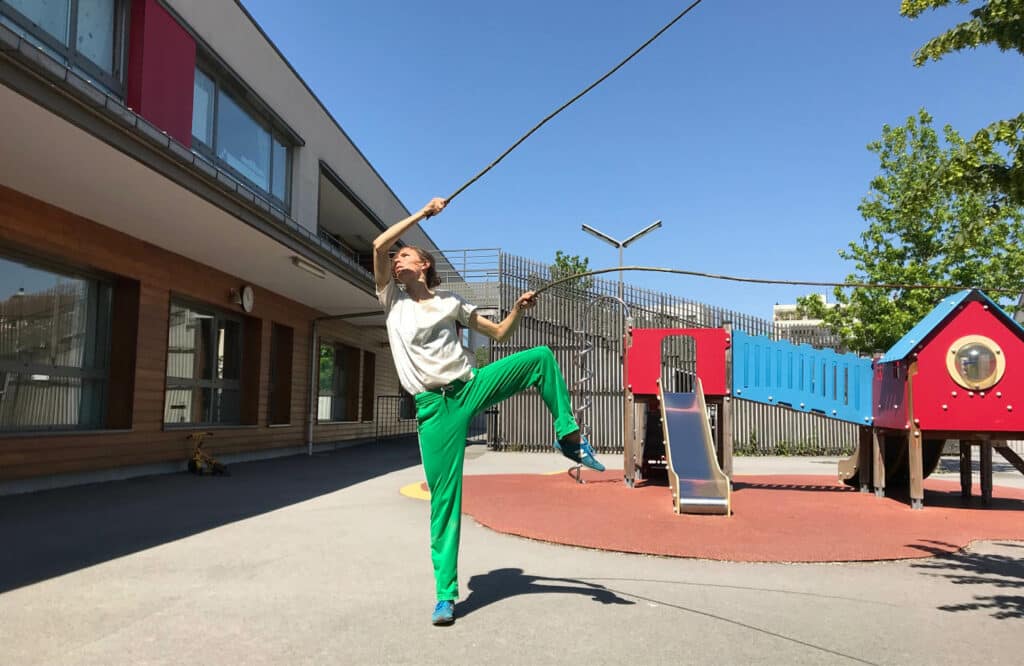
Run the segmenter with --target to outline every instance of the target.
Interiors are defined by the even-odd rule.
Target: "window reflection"
[[[6,0],[4,1],[29,19],[39,27],[62,43],[66,44],[68,40],[69,20],[69,10],[70,0]]]
[[[228,95],[222,92],[219,96],[217,114],[217,157],[263,190],[270,191],[270,133],[260,125]]]
[[[212,147],[213,141],[214,106],[215,86],[214,82],[200,70],[195,71],[193,106],[192,135],[208,147]]]
[[[273,122],[264,114],[253,111],[252,107],[244,103],[244,96],[240,97],[229,91],[237,90],[237,86],[226,82],[220,77],[197,67],[195,71],[192,125],[192,135],[199,152],[220,163],[253,187],[266,193],[283,204],[288,202],[290,177],[290,148],[281,135],[273,130]]]
[[[115,0],[78,0],[77,14],[76,47],[80,53],[88,58],[105,72],[109,74],[113,73],[115,41],[113,19],[115,15]]]
[[[168,332],[167,375],[164,422],[168,424],[237,424],[240,420],[240,388],[242,337],[242,322],[222,312],[172,301],[170,311]]]
[[[110,285],[96,280],[61,274],[0,257],[0,431],[53,428],[90,428],[103,426],[106,388],[109,369]]]

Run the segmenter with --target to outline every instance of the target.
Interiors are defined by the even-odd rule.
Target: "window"
[[[320,351],[318,421],[358,421],[360,378],[360,350],[341,343],[321,342]]]
[[[164,423],[170,425],[184,424],[197,425],[232,425],[240,423],[240,378],[243,322],[238,318],[213,309],[172,301],[170,310],[168,342]]]
[[[269,424],[287,424],[291,422],[292,358],[293,352],[293,328],[275,323],[271,327],[269,393]]]
[[[19,431],[65,429],[96,429],[104,426],[110,362],[111,285],[105,281],[61,273],[0,257],[0,431]]]
[[[35,41],[69,64],[119,94],[123,91],[123,57],[126,28],[127,0],[0,0],[0,12]]]
[[[984,390],[993,386],[1002,379],[1006,368],[1006,361],[1001,348],[994,340],[982,335],[969,335],[957,339],[950,347],[946,358],[948,375],[957,383],[965,388],[976,390]]]
[[[198,68],[195,73],[192,129],[195,148],[269,197],[282,207],[287,208],[290,195],[290,148],[282,133],[274,129],[271,122],[240,101],[244,96],[222,78]]]

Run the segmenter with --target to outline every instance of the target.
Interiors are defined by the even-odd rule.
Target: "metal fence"
[[[595,446],[602,453],[622,453],[622,342],[624,318],[617,300],[619,281],[589,277],[562,284],[545,292],[537,305],[521,319],[519,330],[508,342],[490,344],[483,357],[492,361],[541,344],[550,347],[568,379],[573,405],[578,407],[587,393],[591,406],[583,415]],[[810,413],[800,412],[733,398],[733,447],[737,455],[767,455],[790,454],[847,455],[856,448],[859,426]],[[553,266],[491,249],[445,250],[440,275],[446,286],[478,306],[494,309],[504,317],[520,294],[563,277]],[[817,340],[793,338],[770,320],[623,283],[623,298],[635,328],[682,328],[719,327],[729,322],[735,330],[817,346],[832,341],[827,336]],[[475,420],[469,437],[484,441],[497,450],[550,452],[554,435],[549,414],[536,391],[530,390],[507,400]],[[695,372],[695,350],[692,339],[674,336],[663,345],[661,380],[667,390],[677,392],[692,391]],[[378,399],[378,438],[393,432],[403,434],[415,432],[415,420],[393,418]],[[578,385],[582,373],[577,363],[582,341],[575,331],[589,330],[588,368],[594,375],[585,386]],[[1024,442],[1010,442],[1011,449],[1024,456]],[[397,404],[401,396],[381,396]],[[601,307],[591,307],[599,299]]]
[[[398,438],[405,438],[417,433],[417,423],[414,404],[411,395],[381,395],[376,398],[375,442]],[[491,443],[496,435],[497,410],[490,410],[478,415],[470,422],[467,437],[468,441]]]
[[[379,442],[383,440],[399,437],[406,437],[417,432],[417,423],[414,413],[410,416],[407,396],[399,395],[381,395],[376,398],[375,440]]]
[[[492,361],[542,344],[551,347],[569,382],[571,399],[577,408],[588,398],[589,408],[578,417],[585,422],[596,450],[605,453],[622,452],[622,342],[625,320],[623,309],[618,300],[619,282],[615,280],[588,277],[564,283],[546,291],[536,307],[521,319],[517,333],[508,342],[491,344],[486,357]],[[828,454],[849,452],[856,443],[856,426],[836,424],[829,419],[736,401],[734,416],[734,446],[741,452],[755,454],[795,452]],[[504,317],[522,291],[536,289],[564,276],[553,266],[492,250],[460,250],[444,253],[459,273],[445,285],[480,306],[493,307]],[[748,333],[777,337],[776,327],[770,320],[656,291],[623,284],[623,299],[633,326],[647,328],[689,328],[720,327],[727,323]],[[487,440],[497,450],[550,451],[555,436],[549,414],[536,392],[531,390],[504,401],[489,419]],[[664,343],[662,383],[670,391],[692,391],[695,374],[695,347],[689,338],[673,338]],[[578,356],[582,343],[579,331],[587,332],[589,381],[584,385]]]
[[[860,427],[853,423],[825,417],[815,413],[795,411],[746,400],[733,398],[732,402],[733,426],[733,450],[735,455],[849,455],[857,448]]]

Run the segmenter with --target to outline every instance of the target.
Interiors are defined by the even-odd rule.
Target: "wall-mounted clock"
[[[254,306],[254,289],[249,285],[244,285],[241,290],[241,301],[240,303],[243,310],[247,313],[251,312]]]

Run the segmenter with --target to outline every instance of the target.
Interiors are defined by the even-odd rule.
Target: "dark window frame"
[[[360,378],[359,378],[361,394],[359,420],[363,422],[370,422],[374,420],[376,373],[376,353],[362,348],[361,357]]]
[[[0,427],[0,433],[85,432],[104,429],[108,421],[108,405],[111,377],[111,341],[113,326],[113,309],[114,281],[109,276],[26,254],[0,245],[0,259],[23,265],[29,269],[51,273],[66,278],[88,282],[88,310],[86,314],[86,334],[92,341],[83,351],[83,366],[54,365],[43,363],[0,359],[0,373],[18,375],[43,375],[50,377],[101,381],[102,390],[94,409],[96,413],[96,423],[84,425],[53,424],[12,428],[8,429]],[[87,366],[87,360],[91,357],[92,363]]]
[[[294,327],[271,321],[270,352],[270,361],[268,371],[268,398],[267,419],[268,425],[278,426],[291,424],[292,374],[294,367]],[[280,418],[283,412],[287,412],[287,419]]]
[[[211,145],[190,131],[193,150],[245,184],[257,194],[285,212],[290,212],[293,192],[292,181],[293,162],[296,146],[289,132],[280,127],[265,113],[260,112],[255,105],[246,100],[251,95],[229,75],[207,60],[198,57],[194,71],[201,73],[213,83],[213,108],[210,132]],[[227,94],[238,107],[255,123],[269,133],[271,139],[268,178],[269,189],[265,189],[235,169],[217,156],[218,136],[218,120],[220,112],[220,94]],[[285,197],[281,199],[273,193],[275,176],[274,165],[274,141],[285,147],[286,154],[283,169],[285,173]]]
[[[214,372],[214,379],[171,377],[169,368],[165,363],[165,383],[163,425],[165,429],[226,426],[244,426],[242,417],[243,405],[243,383],[241,370],[244,361],[245,329],[245,321],[243,317],[207,304],[172,294],[168,304],[168,329],[165,338],[168,343],[165,355],[165,362],[170,353],[170,312],[175,305],[187,308],[191,311],[213,317],[214,324],[211,328],[207,344],[214,355],[213,360],[216,364],[216,335],[221,321],[230,321],[238,324],[238,335],[237,348],[234,352],[235,362],[240,371],[238,379],[217,379]],[[200,413],[200,420],[182,422],[166,421],[167,404],[167,391],[184,389],[199,390],[232,390],[237,392],[239,411],[237,419],[227,421],[205,420],[205,415]]]
[[[5,1],[0,0],[0,13],[48,49],[56,53],[67,62],[70,67],[77,69],[100,82],[123,100],[126,92],[125,79],[127,64],[127,49],[130,8],[130,0],[115,0],[114,9],[112,73],[107,73],[86,56],[77,50],[78,10],[79,0],[69,0],[69,24],[68,41],[66,45]]]

